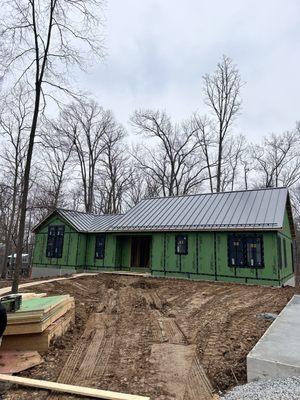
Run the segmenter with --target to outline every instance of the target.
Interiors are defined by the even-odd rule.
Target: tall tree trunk
[[[221,188],[221,183],[222,165],[222,149],[223,143],[222,145],[222,140],[220,137],[219,141],[218,152],[218,157],[217,174],[217,179],[216,192],[220,192]]]
[[[41,90],[41,86],[40,82],[36,82],[36,88],[35,103],[33,117],[31,127],[28,149],[24,174],[22,192],[21,198],[20,215],[19,227],[18,232],[16,254],[16,261],[13,279],[12,289],[12,293],[18,293],[19,282],[19,278],[21,267],[22,261],[23,245],[26,219],[27,203],[29,189],[30,175],[31,164],[34,145],[35,133],[36,133],[39,111]]]

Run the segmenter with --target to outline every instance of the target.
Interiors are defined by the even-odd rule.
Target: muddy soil
[[[109,332],[105,345],[103,366],[98,370],[97,381],[83,382],[83,384],[105,389],[134,394],[147,395],[154,399],[173,399],[173,395],[167,389],[168,385],[151,363],[151,349],[154,343],[178,343],[195,346],[199,359],[215,390],[223,392],[232,387],[246,382],[246,356],[271,323],[258,318],[257,314],[264,312],[279,313],[295,293],[293,287],[273,288],[216,282],[200,282],[172,279],[145,278],[134,276],[100,274],[96,276],[43,284],[38,287],[30,288],[26,291],[46,292],[50,295],[68,293],[75,297],[76,309],[76,319],[74,327],[66,334],[55,342],[44,356],[45,363],[20,374],[27,377],[56,381],[69,355],[83,333],[89,316],[94,312],[103,313]],[[11,387],[4,396],[3,400],[47,399],[49,393],[30,389]],[[57,399],[78,399],[78,397],[58,395]]]

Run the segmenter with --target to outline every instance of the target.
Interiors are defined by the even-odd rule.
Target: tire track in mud
[[[109,314],[115,314],[117,305],[117,292],[113,289],[109,289],[111,295],[105,297],[104,302],[99,304],[97,307],[100,311],[92,314],[90,316],[87,322],[85,330],[83,334],[74,347],[56,382],[63,383],[87,386],[93,386],[98,384],[106,369],[114,344],[114,334],[116,318],[107,318]],[[46,400],[58,400],[69,399],[71,396],[51,393]],[[100,310],[106,310],[105,314]]]
[[[87,331],[83,344],[78,340],[72,344],[73,348],[67,345],[71,355],[74,351],[74,359],[69,361],[70,369],[64,367],[60,376],[71,383],[80,383],[88,386],[128,393],[145,394],[156,400],[168,400],[172,398],[171,392],[165,389],[163,378],[149,362],[152,346],[159,343],[164,354],[164,345],[174,349],[192,345],[196,346],[196,364],[192,367],[188,378],[184,400],[201,400],[199,388],[204,385],[201,368],[208,374],[214,387],[223,390],[235,383],[237,379],[240,383],[245,381],[245,355],[270,324],[256,318],[256,314],[262,312],[279,312],[292,294],[290,290],[222,283],[185,281],[169,279],[129,277],[125,276],[100,275],[96,278],[80,279],[74,285],[68,281],[43,285],[42,290],[48,287],[51,294],[68,292],[75,297],[79,312],[77,319],[79,326],[76,330],[76,338],[83,335],[84,323],[88,325],[83,314],[84,310],[89,314],[102,314],[104,334]],[[31,372],[31,377],[56,379],[56,375],[35,374]],[[98,350],[94,353],[88,346],[94,338]],[[59,355],[57,366],[59,370],[59,361],[63,359],[66,364],[65,357],[61,357],[63,349],[55,352]],[[61,400],[71,398],[61,395],[49,399]],[[87,366],[87,371],[82,367],[82,363]],[[23,400],[28,398],[19,397]]]

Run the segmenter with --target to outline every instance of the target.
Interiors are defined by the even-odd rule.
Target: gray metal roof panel
[[[229,228],[244,229],[253,229],[257,228],[278,229],[282,228],[284,212],[288,193],[286,188],[269,188],[255,190],[205,194],[185,196],[145,199],[110,226],[107,231],[175,230],[179,229],[194,230],[225,229]]]
[[[66,220],[77,230],[81,232],[104,232],[114,223],[122,217],[122,215],[111,214],[101,215],[90,214],[76,211],[61,209],[57,209],[58,213]]]

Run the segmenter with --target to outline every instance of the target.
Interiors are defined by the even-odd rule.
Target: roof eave
[[[157,228],[155,227],[151,228],[135,229],[131,228],[123,229],[112,229],[105,232],[107,233],[143,233],[143,232],[147,233],[152,232],[150,233],[161,232],[187,232],[185,231],[194,232],[211,232],[244,231],[279,231],[283,228],[277,226],[275,227],[225,227],[217,228],[219,227],[196,228],[183,227],[161,228]]]

